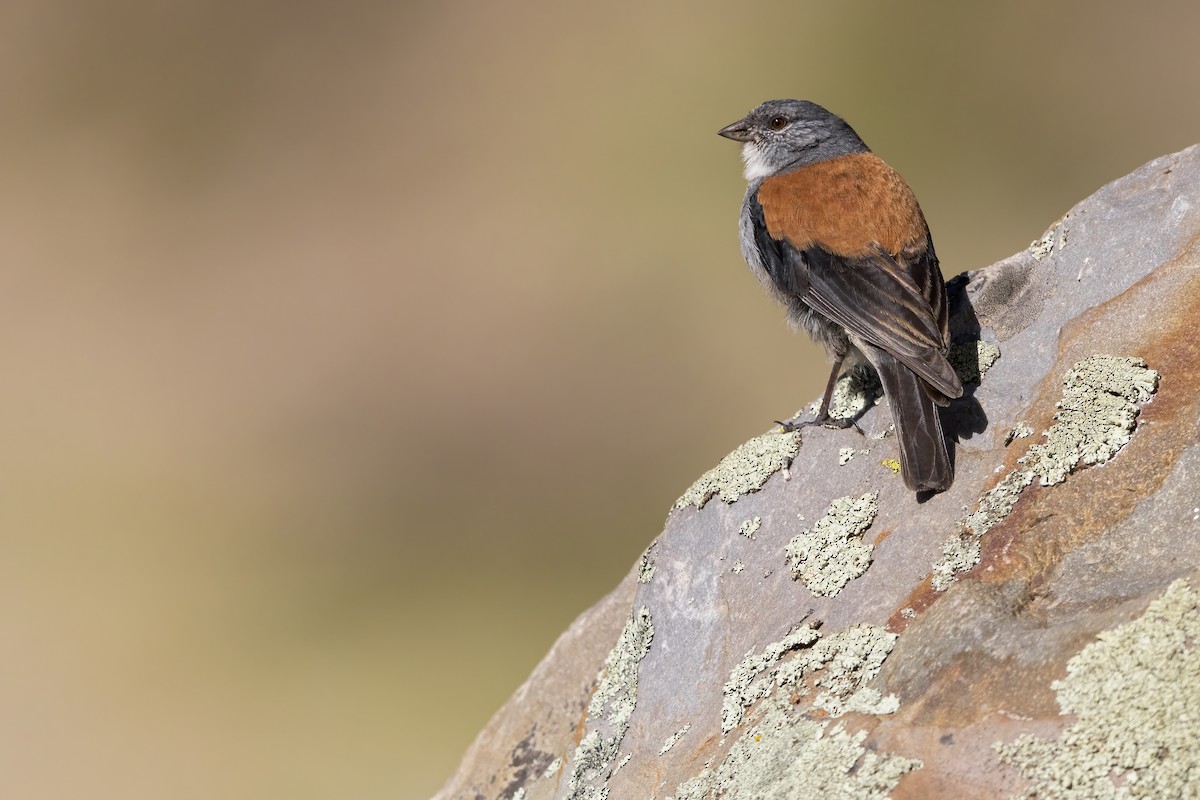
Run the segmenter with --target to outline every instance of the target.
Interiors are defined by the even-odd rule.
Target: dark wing
[[[774,284],[785,295],[803,297],[809,290],[806,266],[795,261],[796,250],[785,243],[772,238],[767,229],[763,209],[755,193],[749,193],[746,202],[746,212],[749,217],[754,239],[754,243],[759,254],[761,263]]]
[[[962,384],[945,357],[948,315],[944,286],[929,237],[920,251],[894,258],[880,246],[856,259],[838,256],[814,244],[800,251],[789,242],[775,239],[768,232],[761,204],[753,194],[748,197],[746,207],[760,261],[776,287],[784,294],[799,297],[804,303],[856,336],[892,354],[945,396],[954,398],[962,395]]]
[[[947,312],[944,287],[932,249],[929,245],[916,252],[894,257],[878,245],[865,255],[849,258],[835,255],[814,244],[799,252],[784,242],[784,251],[790,250],[806,264],[808,290],[800,297],[806,304],[846,328],[850,334],[883,349],[914,371],[945,396],[952,398],[962,396],[962,384],[944,355],[947,339]]]

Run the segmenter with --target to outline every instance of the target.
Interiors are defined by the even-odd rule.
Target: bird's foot
[[[833,418],[826,414],[809,419],[805,419],[798,416],[785,421],[776,420],[776,424],[780,425],[784,432],[795,432],[808,427],[818,426],[833,429],[840,429],[853,428],[863,435],[863,432],[854,420],[849,418]]]

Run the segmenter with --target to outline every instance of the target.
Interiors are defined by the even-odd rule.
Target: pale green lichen
[[[784,654],[818,641],[820,637],[815,628],[802,624],[778,642],[768,645],[761,654],[755,655],[752,650],[733,670],[724,688],[722,712],[722,732],[726,733],[742,721],[746,708],[771,692],[776,666]]]
[[[799,450],[801,438],[799,433],[773,431],[751,439],[721,460],[717,466],[703,475],[675,502],[674,509],[681,509],[693,504],[699,510],[715,495],[727,503],[733,503],[744,495],[759,490],[773,474],[789,464]]]
[[[761,526],[762,519],[758,516],[756,516],[743,522],[739,530],[739,534],[747,538],[752,539]]]
[[[944,557],[932,567],[932,587],[939,591],[945,591],[954,581],[957,573],[969,570],[981,560],[981,546],[978,538],[967,531],[950,537],[944,541],[941,548]]]
[[[1034,430],[1032,426],[1025,422],[1018,422],[1006,435],[1004,444],[1007,446],[1014,440],[1018,438],[1026,438],[1034,434]]]
[[[607,783],[613,772],[613,765],[636,704],[639,663],[649,650],[654,632],[650,612],[643,606],[628,621],[616,645],[610,653],[598,675],[598,685],[589,703],[586,726],[590,729],[577,746],[572,761],[572,769],[567,787],[566,800],[604,800],[608,794]]]
[[[767,702],[757,723],[734,743],[722,763],[679,786],[673,800],[812,800],[884,800],[904,775],[922,765],[920,761],[891,754],[868,751],[863,745],[867,732],[848,733],[841,722],[809,720],[792,712],[789,698],[777,696]]]
[[[1159,374],[1149,369],[1143,359],[1096,355],[1078,362],[1064,379],[1065,389],[1055,417],[1056,422],[1045,435],[1046,443],[1035,445],[1021,460],[1039,478],[1043,487],[1059,483],[1081,463],[1090,465],[1108,461],[1131,439],[1141,403],[1146,402],[1157,389]]]
[[[830,716],[837,717],[850,712],[875,715],[894,714],[899,708],[899,699],[894,695],[884,695],[878,690],[870,688],[863,688],[845,697],[828,694],[821,695],[814,699],[813,706],[825,710]]]
[[[957,573],[968,570],[980,561],[978,539],[1006,518],[1024,490],[1037,478],[1044,487],[1060,483],[1081,464],[1092,465],[1107,462],[1131,439],[1141,404],[1148,400],[1157,388],[1159,376],[1139,358],[1094,355],[1077,362],[1064,378],[1064,389],[1053,424],[1043,435],[1045,441],[1034,445],[1018,461],[1019,465],[980,498],[976,510],[960,520],[960,531],[943,544],[943,559],[933,566],[933,587],[941,591],[949,587]]]
[[[1029,247],[1029,251],[1035,260],[1039,261],[1049,255],[1057,247],[1060,251],[1066,246],[1068,239],[1068,230],[1065,224],[1067,217],[1064,216],[1047,230],[1041,238],[1032,242]]]
[[[615,648],[610,652],[600,673],[598,686],[589,703],[588,712],[589,718],[597,719],[603,717],[611,724],[618,727],[625,725],[633,711],[636,700],[637,675],[640,662],[649,650],[653,635],[653,627],[648,608],[642,607],[627,623]]]
[[[546,769],[542,776],[544,778],[549,778],[554,776],[561,769],[563,761],[561,756],[557,756]]]
[[[850,370],[838,379],[831,397],[828,412],[832,419],[855,419],[882,399],[882,387],[875,371],[866,367],[859,367]],[[819,400],[811,404],[808,408],[811,413],[816,413],[820,404]]]
[[[873,625],[856,625],[823,639],[813,626],[801,625],[779,641],[768,645],[761,654],[750,653],[732,670],[723,692],[722,717],[722,733],[727,733],[742,722],[747,709],[759,700],[770,695],[775,686],[794,686],[806,693],[805,678],[822,671],[814,685],[821,689],[813,704],[837,717],[846,710],[858,710],[870,706],[875,709],[866,713],[893,713],[897,704],[895,698],[886,698],[863,688],[879,671],[898,637]]]
[[[659,751],[658,756],[664,755],[674,747],[678,742],[691,728],[691,723],[686,723],[681,729],[677,731],[665,741]]]
[[[731,571],[736,574],[739,574],[745,570],[745,564],[739,559],[734,562],[731,568]]]
[[[1066,678],[1053,682],[1062,714],[1073,714],[1075,719],[1055,740],[1026,735],[995,746],[1003,762],[1016,766],[1030,783],[1022,797],[1043,800],[1096,800],[1111,798],[1179,798],[1200,796],[1200,750],[1196,744],[1196,726],[1200,716],[1200,594],[1183,579],[1173,582],[1139,619],[1104,632],[1068,662]]]
[[[642,584],[649,583],[654,574],[656,567],[652,554],[657,546],[657,541],[648,547],[641,557],[638,568],[638,573],[637,582]]]
[[[878,715],[894,713],[900,704],[895,696],[884,696],[878,691],[864,686],[879,672],[899,637],[873,625],[861,624],[852,626],[833,636],[824,638],[802,653],[782,664],[776,673],[779,685],[798,685],[809,675],[821,671],[814,685],[822,690],[813,701],[814,707],[823,709],[835,718],[851,710]]]
[[[850,462],[856,454],[857,451],[853,448],[849,447],[843,447],[839,449],[838,461],[839,466],[843,466]]]
[[[835,596],[852,579],[864,573],[870,564],[874,546],[862,541],[862,534],[872,524],[878,509],[878,493],[867,493],[860,497],[845,497],[834,500],[825,515],[810,528],[792,538],[786,549],[787,562],[794,578],[801,580],[815,596]]]
[[[1000,358],[1001,352],[996,345],[980,340],[953,345],[949,350],[947,357],[953,369],[964,384],[978,384],[986,373],[996,362]]]
[[[808,678],[820,671],[814,685],[822,690],[811,705],[835,717],[849,711],[871,714],[893,713],[899,705],[895,697],[884,698],[863,685],[876,675],[897,637],[872,625],[859,625],[822,639],[811,626],[801,626],[779,642],[768,646],[760,657],[752,654],[735,669],[725,691],[733,692],[738,702],[764,700],[757,707],[753,721],[731,747],[725,759],[716,768],[708,768],[678,787],[673,800],[805,800],[818,797],[857,800],[885,798],[903,775],[921,766],[920,762],[891,754],[868,751],[863,745],[867,732],[847,733],[843,725],[833,719],[810,720],[792,699],[809,694]],[[744,708],[736,708],[739,722]]]
[[[994,487],[986,492],[981,499],[976,510],[962,519],[962,527],[976,538],[983,536],[997,524],[1008,516],[1024,489],[1031,484],[1034,476],[1032,471],[1019,469],[1011,472]]]

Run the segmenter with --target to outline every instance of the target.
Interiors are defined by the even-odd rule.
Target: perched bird
[[[742,152],[748,184],[740,221],[742,254],[762,285],[788,309],[788,319],[824,347],[834,365],[815,420],[782,422],[787,429],[830,423],[829,402],[841,372],[866,361],[877,370],[896,425],[904,483],[913,491],[945,491],[954,478],[938,409],[963,394],[962,384],[947,359],[948,333],[945,287],[927,225],[913,192],[899,174],[871,151],[847,122],[814,102],[773,99],[754,108],[746,117],[718,131],[721,136],[744,143]]]

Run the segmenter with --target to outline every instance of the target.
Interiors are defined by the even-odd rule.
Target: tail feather
[[[885,351],[868,345],[866,355],[878,371],[883,388],[891,408],[899,445],[902,474],[907,487],[914,491],[944,491],[952,485],[954,474],[946,444],[937,403],[929,386],[914,372]]]

